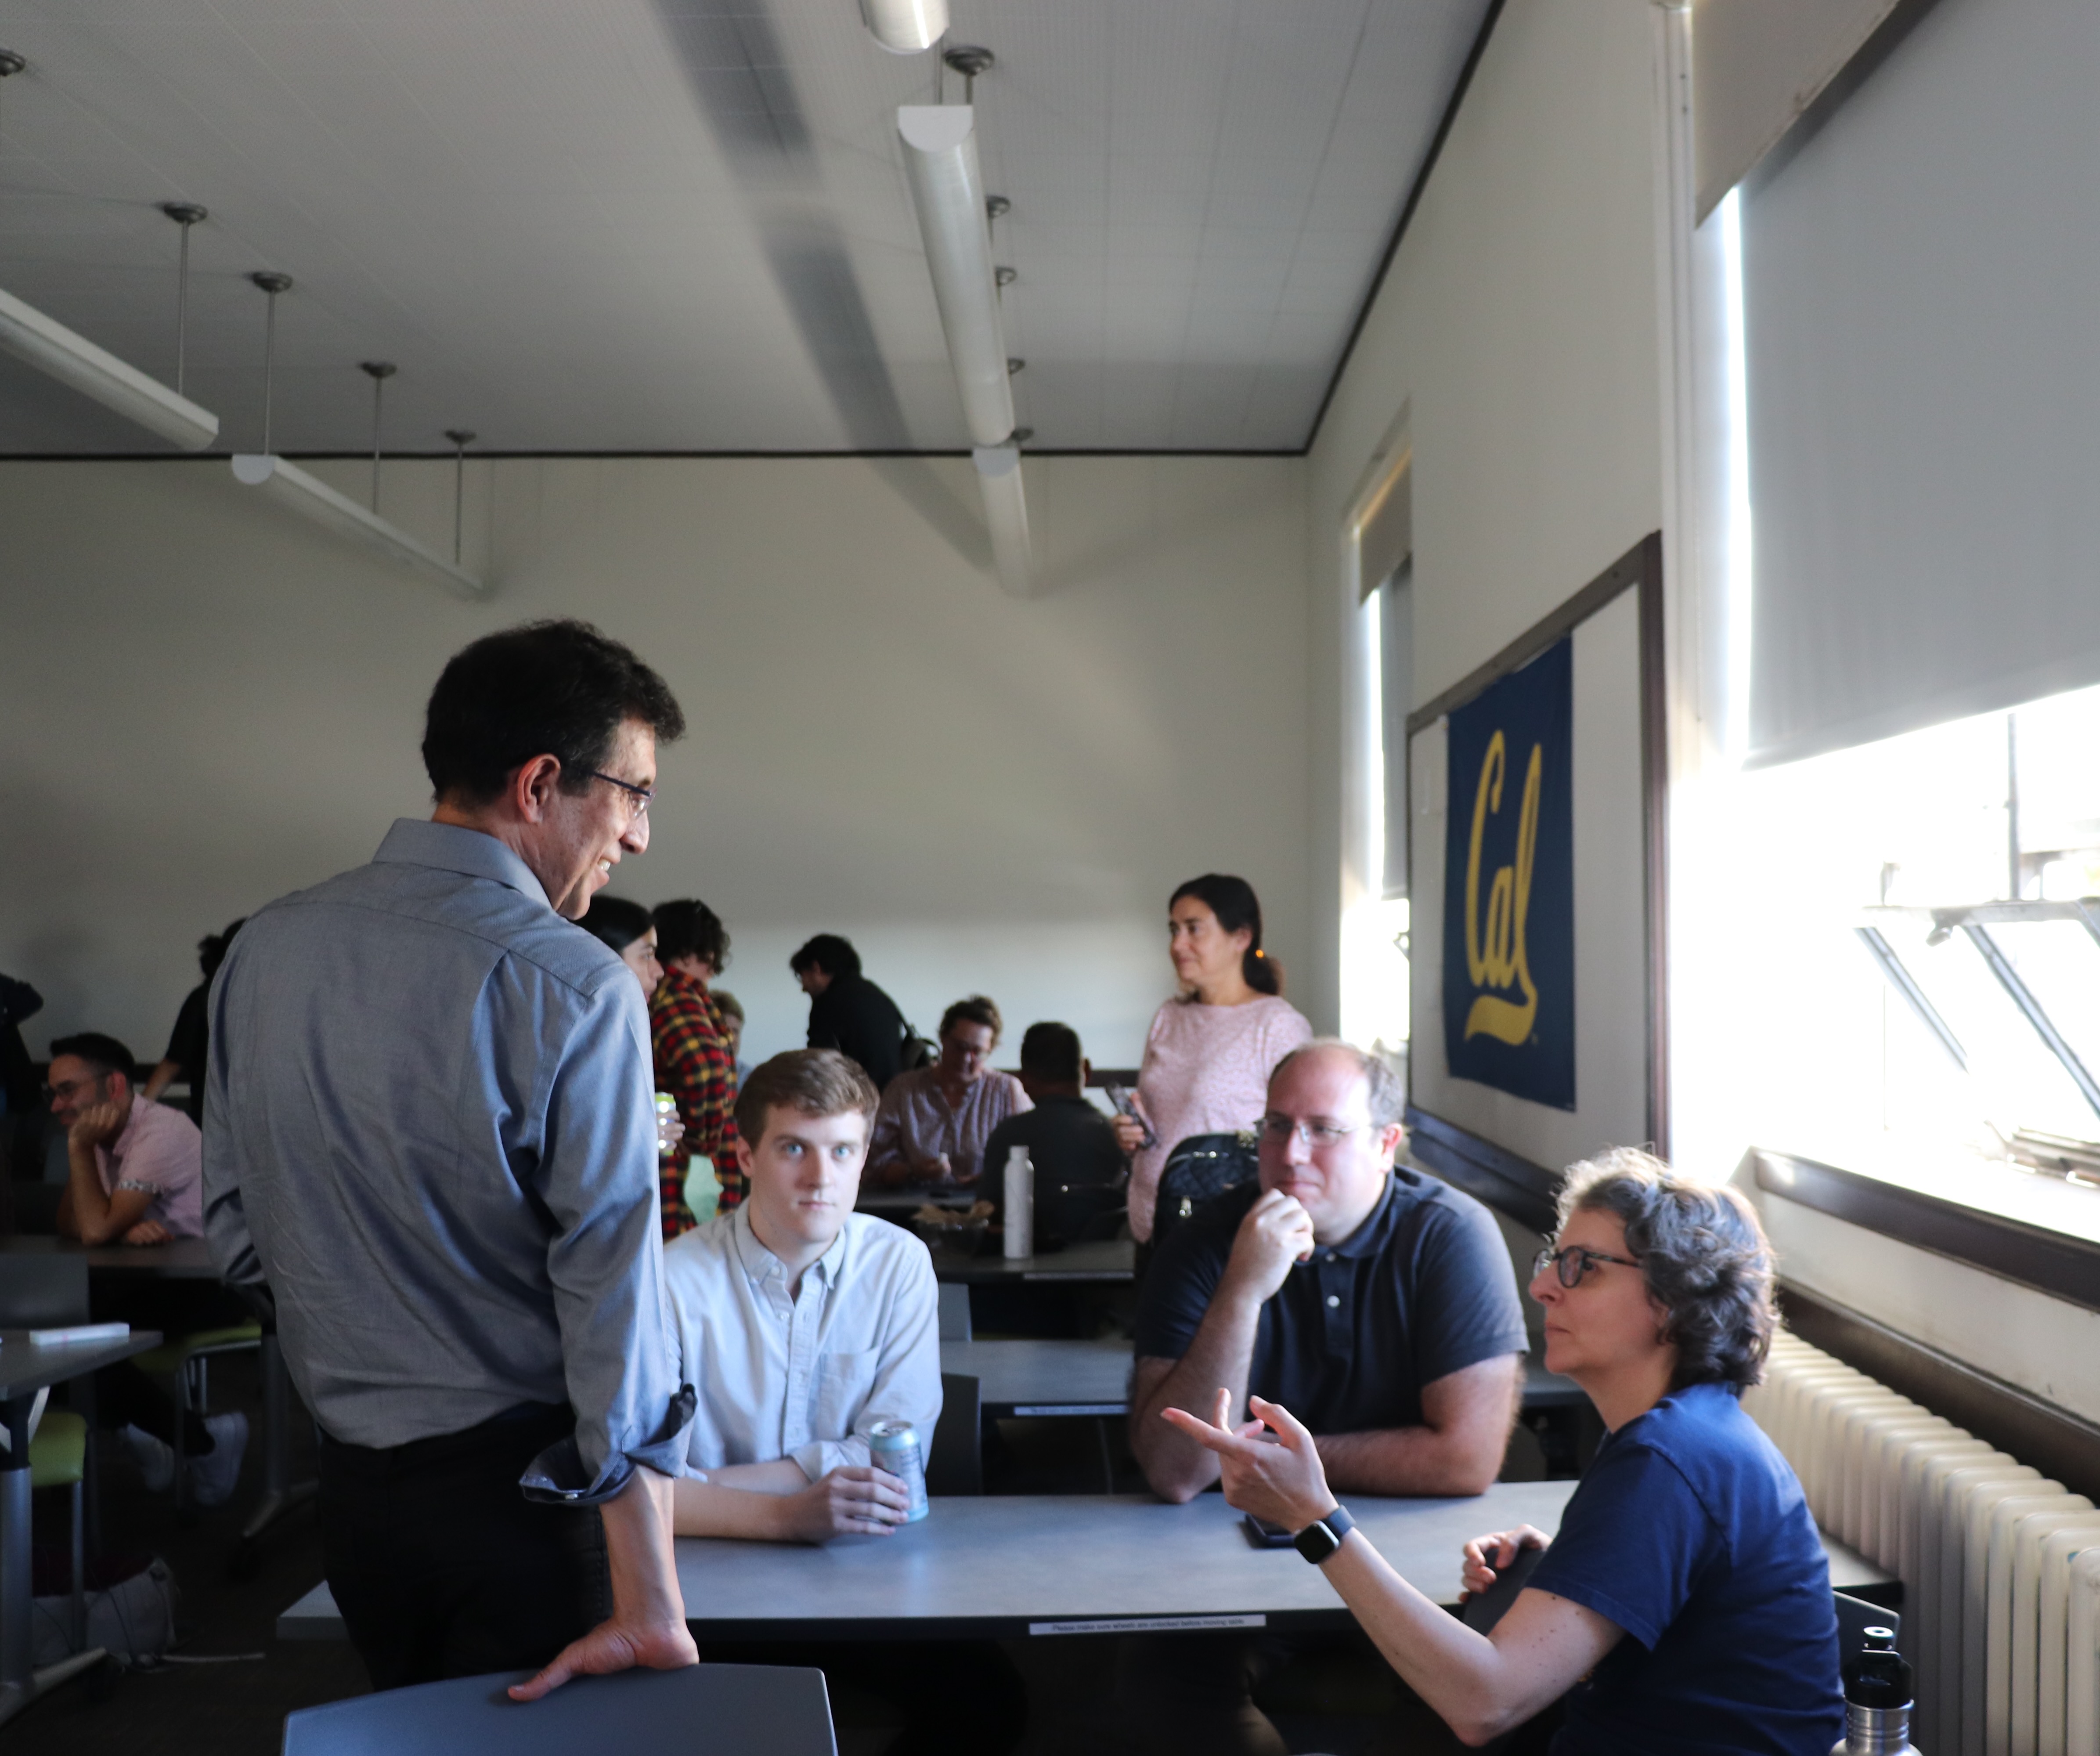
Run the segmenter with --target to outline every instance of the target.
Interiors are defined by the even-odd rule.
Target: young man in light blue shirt
[[[867,1434],[879,1419],[909,1420],[928,1451],[942,1408],[937,1284],[927,1248],[908,1231],[854,1210],[878,1094],[864,1070],[838,1051],[818,1048],[781,1054],[757,1067],[740,1090],[735,1117],[748,1189],[743,1202],[665,1246],[666,1284],[681,1345],[681,1379],[695,1385],[699,1400],[686,1441],[686,1476],[673,1483],[674,1526],[678,1534],[818,1542],[853,1533],[911,1543],[906,1484],[871,1464]],[[889,1756],[1004,1756],[1025,1730],[1025,1692],[1013,1663],[991,1642],[876,1641],[716,1645],[701,1649],[708,1661],[809,1666],[892,1703],[905,1719]]]
[[[836,1050],[809,1049],[779,1055],[753,1071],[736,1105],[740,1161],[750,1181],[746,1201],[666,1247],[666,1277],[682,1351],[682,1379],[695,1386],[700,1399],[686,1441],[687,1477],[674,1483],[674,1525],[679,1534],[822,1542],[842,1533],[889,1534],[909,1511],[904,1484],[871,1464],[867,1432],[877,1419],[909,1420],[929,1446],[942,1405],[936,1282],[926,1246],[908,1232],[853,1210],[878,1096],[863,1070]]]

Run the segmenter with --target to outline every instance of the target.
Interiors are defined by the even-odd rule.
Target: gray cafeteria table
[[[1074,1242],[1059,1251],[1010,1260],[998,1254],[961,1255],[938,1248],[930,1251],[938,1280],[947,1283],[992,1284],[1060,1282],[1129,1282],[1134,1278],[1136,1245],[1131,1239]]]
[[[958,1639],[1261,1628],[1306,1630],[1347,1628],[1352,1620],[1323,1576],[1288,1549],[1253,1549],[1221,1495],[1207,1493],[1180,1507],[1142,1497],[1030,1496],[937,1498],[928,1519],[887,1538],[844,1538],[823,1547],[680,1538],[675,1549],[690,1625],[700,1639]],[[1553,1532],[1575,1482],[1496,1484],[1478,1498],[1410,1500],[1348,1497],[1358,1524],[1400,1573],[1439,1603],[1455,1603],[1464,1541],[1523,1521]],[[280,1639],[340,1639],[342,1620],[324,1584],[315,1587],[279,1617]],[[1887,1582],[1890,1577],[1826,1538],[1837,1589]]]
[[[77,1255],[85,1260],[90,1275],[121,1274],[157,1278],[216,1280],[219,1277],[204,1238],[179,1238],[164,1244],[135,1247],[123,1245],[84,1246],[73,1239],[47,1237],[19,1236],[0,1240],[0,1255]]]
[[[1127,1391],[1132,1357],[1129,1342],[1059,1339],[1009,1339],[964,1342],[945,1340],[940,1344],[942,1373],[972,1376],[979,1381],[981,1405],[987,1414],[1118,1416],[1127,1412]],[[1573,1381],[1548,1371],[1536,1360],[1527,1360],[1522,1404],[1526,1410],[1586,1405],[1586,1396]]]
[[[291,1386],[274,1325],[265,1325],[260,1343],[260,1377],[264,1405],[262,1434],[263,1496],[245,1523],[232,1564],[236,1573],[255,1560],[253,1544],[276,1520],[315,1493],[315,1482],[291,1480],[290,1451]],[[90,1276],[217,1281],[220,1277],[205,1238],[181,1238],[153,1246],[84,1246],[73,1239],[43,1237],[15,1237],[0,1241],[0,1255],[77,1255],[84,1260]]]
[[[29,1422],[37,1392],[147,1352],[161,1343],[157,1330],[135,1330],[121,1340],[40,1346],[30,1343],[27,1330],[0,1330],[0,1421],[3,1419],[10,1447],[0,1461],[0,1723],[7,1720],[45,1692],[97,1663],[106,1655],[95,1648],[39,1670],[32,1666],[31,1481]]]

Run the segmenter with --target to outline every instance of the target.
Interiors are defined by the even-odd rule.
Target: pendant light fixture
[[[382,404],[383,386],[386,379],[395,374],[399,368],[393,363],[386,361],[360,362],[360,369],[371,377],[373,384],[371,510],[376,514],[380,510]]]
[[[188,451],[201,450],[216,440],[219,427],[217,417],[14,296],[0,291],[0,346],[43,373]],[[0,49],[0,84],[26,68],[24,58],[14,51]]]
[[[231,470],[241,485],[261,490],[267,499],[353,542],[395,567],[437,583],[460,598],[475,601],[489,594],[485,583],[438,555],[419,540],[271,451],[276,309],[277,297],[293,285],[289,276],[263,271],[249,277],[267,295],[262,452],[233,456]],[[374,498],[377,486],[377,398],[380,386],[394,368],[389,364],[385,373],[372,372],[375,389]]]
[[[946,0],[861,0],[861,11],[864,23],[880,47],[899,55],[921,53],[938,42],[947,30],[949,23]]]
[[[454,443],[456,452],[454,545],[453,562],[456,567],[461,563],[463,541],[464,474],[464,448],[477,437],[472,430],[446,430],[445,436]]]
[[[961,105],[904,106],[898,111],[898,128],[938,307],[968,430],[999,583],[1012,596],[1028,596],[1033,583],[1033,565],[1010,380],[1026,363],[1007,354],[1001,322],[1001,295],[1018,275],[993,263],[990,224],[1012,210],[1007,198],[985,195],[976,146],[974,106]],[[944,63],[964,76],[966,95],[973,96],[974,81],[995,64],[989,49],[959,45],[944,52]]]

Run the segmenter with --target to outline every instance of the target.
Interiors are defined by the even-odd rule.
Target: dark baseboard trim
[[[1410,1105],[1405,1114],[1410,1154],[1444,1180],[1544,1237],[1551,1235],[1556,1218],[1554,1198],[1560,1176],[1458,1126]]]
[[[1783,1283],[1779,1299],[1788,1326],[1796,1335],[2064,1485],[2100,1502],[2100,1427],[1815,1294]]]
[[[2100,1310],[2100,1244],[1962,1205],[1894,1183],[1798,1157],[1754,1149],[1749,1155],[1758,1189],[2090,1309]]]

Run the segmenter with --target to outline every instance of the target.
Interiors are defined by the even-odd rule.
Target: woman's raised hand
[[[1236,1427],[1231,1423],[1231,1392],[1220,1389],[1211,1423],[1175,1408],[1162,1410],[1162,1417],[1219,1456],[1225,1499],[1235,1509],[1297,1531],[1331,1511],[1337,1503],[1327,1485],[1312,1436],[1285,1407],[1251,1396],[1248,1405],[1255,1418]]]

